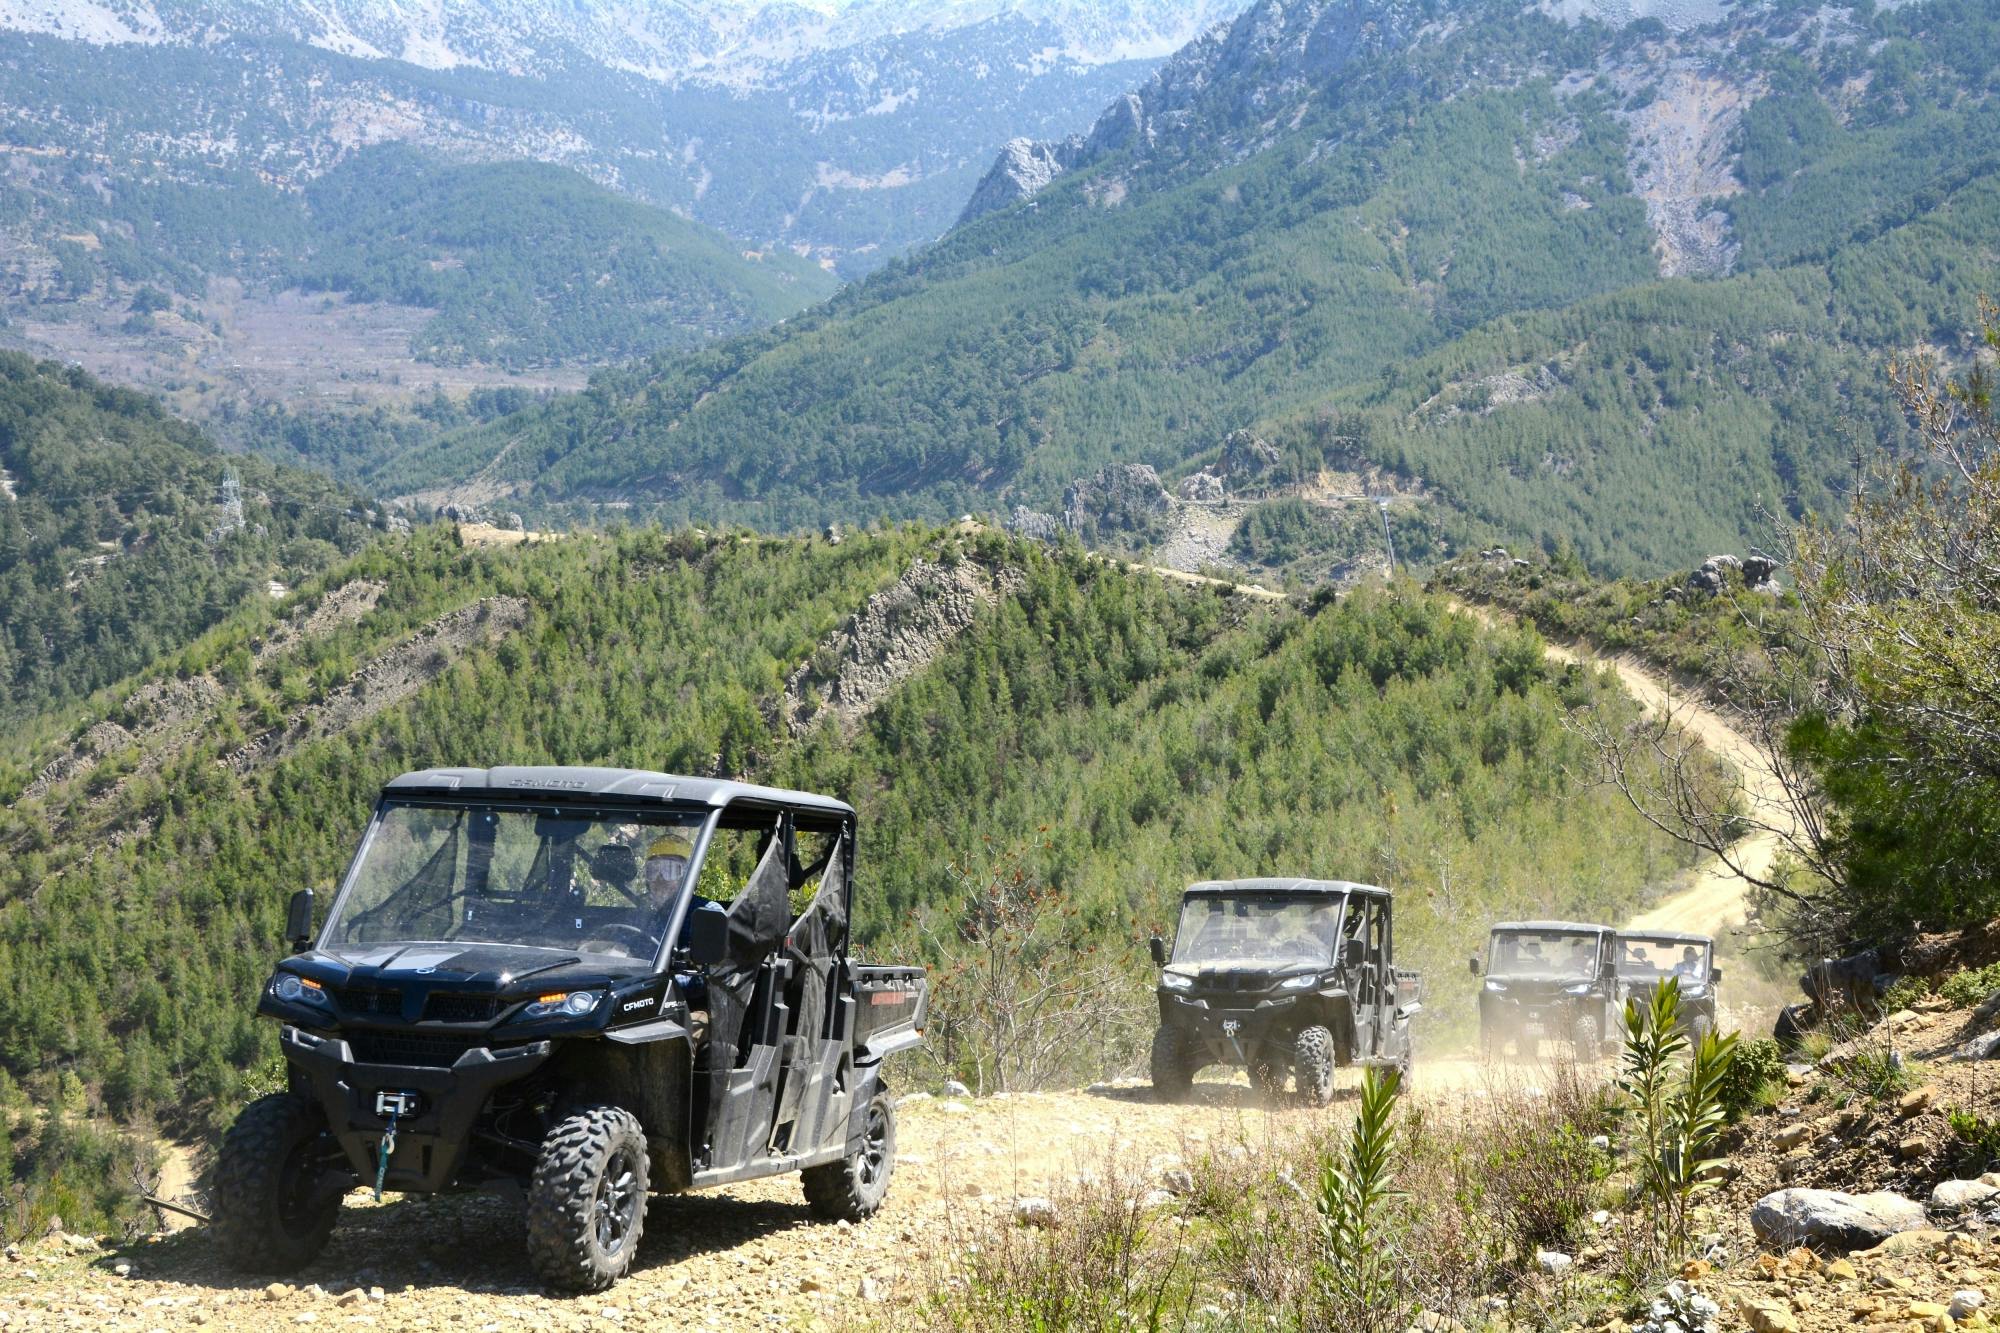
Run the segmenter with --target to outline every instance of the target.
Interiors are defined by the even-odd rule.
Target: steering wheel
[[[645,928],[626,922],[613,921],[601,923],[592,930],[589,938],[596,939],[610,932],[622,932],[631,936],[649,953],[658,946],[658,938]]]

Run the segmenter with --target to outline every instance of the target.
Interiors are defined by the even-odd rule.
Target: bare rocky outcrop
[[[169,677],[145,682],[121,703],[116,721],[99,722],[46,765],[23,792],[27,799],[40,799],[59,786],[89,774],[102,760],[135,745],[142,752],[136,772],[155,771],[211,720],[227,695],[224,686],[212,675],[205,673],[189,677]],[[252,651],[253,664],[260,669],[301,645],[361,619],[377,605],[387,585],[374,580],[357,580],[330,591],[309,609],[301,609],[276,623]]]
[[[468,648],[495,641],[520,629],[527,621],[530,606],[524,598],[495,595],[440,617],[411,636],[367,661],[346,683],[322,700],[242,746],[228,758],[229,765],[239,773],[264,765],[307,743],[348,728],[404,700],[441,674]]]
[[[1657,239],[1661,276],[1716,276],[1730,273],[1742,246],[1732,236],[1728,214],[1713,206],[1717,200],[1743,190],[1736,173],[1735,135],[1743,112],[1757,91],[1703,70],[1682,68],[1660,80],[1657,97],[1626,116],[1629,134],[1629,170]]]
[[[105,721],[93,725],[74,743],[40,770],[37,776],[26,788],[23,794],[26,799],[39,799],[55,787],[87,773],[103,760],[133,743],[133,734],[116,723]]]
[[[976,187],[960,215],[959,225],[1002,210],[1035,195],[1075,163],[1085,143],[1079,135],[1057,142],[1041,142],[1018,137],[1004,145],[996,161]]]
[[[1224,440],[1220,471],[1230,487],[1240,492],[1263,482],[1277,470],[1282,461],[1282,452],[1275,446],[1247,429],[1239,429],[1230,433]]]
[[[1173,505],[1155,469],[1145,464],[1117,464],[1071,483],[1065,493],[1061,522],[1092,545],[1103,535],[1121,533],[1150,534]]]
[[[1179,498],[1186,503],[1213,505],[1223,503],[1226,498],[1225,488],[1222,478],[1210,471],[1203,469],[1183,478],[1178,488]]]
[[[873,595],[859,612],[818,644],[810,658],[790,675],[778,706],[782,720],[794,735],[809,733],[831,718],[844,734],[852,731],[891,690],[935,660],[1019,579],[1018,571],[1002,570],[998,575],[969,560],[951,566],[919,558],[892,587]]]
[[[1054,515],[1017,504],[1012,513],[1005,521],[1006,530],[1028,539],[1047,542],[1055,542],[1062,530],[1061,522]]]
[[[376,580],[355,580],[328,592],[311,609],[289,616],[278,623],[256,648],[255,660],[259,667],[281,656],[299,644],[323,636],[341,626],[357,622],[375,607],[386,590],[386,584]]]

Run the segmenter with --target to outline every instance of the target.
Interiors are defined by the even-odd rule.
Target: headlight
[[[1287,979],[1279,984],[1279,989],[1288,990],[1306,990],[1316,988],[1320,982],[1320,976],[1316,974],[1305,974]]]
[[[1488,992],[1504,992],[1506,989],[1506,984],[1502,981],[1491,979],[1487,979],[1484,984],[1484,989]]]
[[[1192,976],[1182,973],[1167,971],[1161,974],[1161,984],[1163,988],[1171,990],[1190,990],[1195,982]]]
[[[557,1015],[580,1016],[591,1013],[598,1006],[603,992],[592,990],[574,992],[545,994],[526,1006],[519,1017],[526,1019],[533,1019]]]
[[[1574,996],[1581,996],[1589,994],[1592,988],[1591,983],[1581,983],[1565,987],[1565,993]]]
[[[321,983],[289,972],[283,972],[278,975],[271,985],[271,992],[277,999],[289,1003],[304,1003],[325,1006],[328,1002],[328,997]]]

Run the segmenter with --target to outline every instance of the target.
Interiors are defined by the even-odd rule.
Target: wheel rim
[[[887,1115],[880,1103],[871,1103],[867,1112],[863,1145],[856,1171],[858,1182],[865,1187],[873,1187],[883,1173],[887,1155]]]
[[[630,1149],[620,1148],[613,1153],[600,1176],[593,1206],[593,1225],[598,1244],[606,1254],[616,1254],[624,1247],[630,1235],[636,1216],[639,1193],[635,1161]]]

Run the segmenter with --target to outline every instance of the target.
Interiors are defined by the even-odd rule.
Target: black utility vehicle
[[[1300,1096],[1320,1105],[1330,1100],[1336,1066],[1387,1066],[1409,1073],[1412,1057],[1410,1020],[1420,1007],[1419,974],[1394,966],[1391,894],[1383,888],[1339,881],[1269,878],[1199,883],[1186,890],[1171,957],[1159,936],[1152,939],[1153,960],[1163,968],[1158,988],[1160,1019],[1151,1050],[1151,1083],[1163,1099],[1186,1097],[1196,1072],[1212,1063],[1247,1067],[1253,1085],[1267,1094],[1281,1093],[1293,1073]]]
[[[215,1176],[215,1235],[238,1267],[283,1272],[304,1265],[324,1246],[344,1194],[357,1184],[417,1194],[511,1185],[526,1190],[528,1258],[555,1288],[598,1290],[625,1274],[639,1245],[648,1196],[799,1170],[814,1213],[859,1221],[880,1206],[894,1161],[894,1120],[881,1060],[920,1041],[928,993],[921,968],[855,966],[847,954],[856,813],[829,797],[641,771],[546,767],[431,770],[389,782],[315,942],[310,890],[293,895],[288,929],[296,949],[265,986],[258,1011],[279,1020],[289,1088],[248,1105],[224,1139]]]
[[[1491,927],[1480,1004],[1482,1054],[1490,1059],[1503,1056],[1510,1041],[1520,1059],[1535,1059],[1545,1038],[1568,1043],[1577,1059],[1595,1058],[1617,1031],[1618,998],[1613,962],[1613,930],[1607,926],[1561,921],[1502,922]],[[1483,973],[1478,956],[1469,961],[1474,976]]]
[[[1614,964],[1618,1005],[1633,997],[1645,1003],[1666,978],[1678,978],[1680,994],[1680,1026],[1696,1041],[1716,1026],[1716,985],[1722,974],[1714,964],[1712,937],[1677,932],[1645,931],[1616,934]]]

